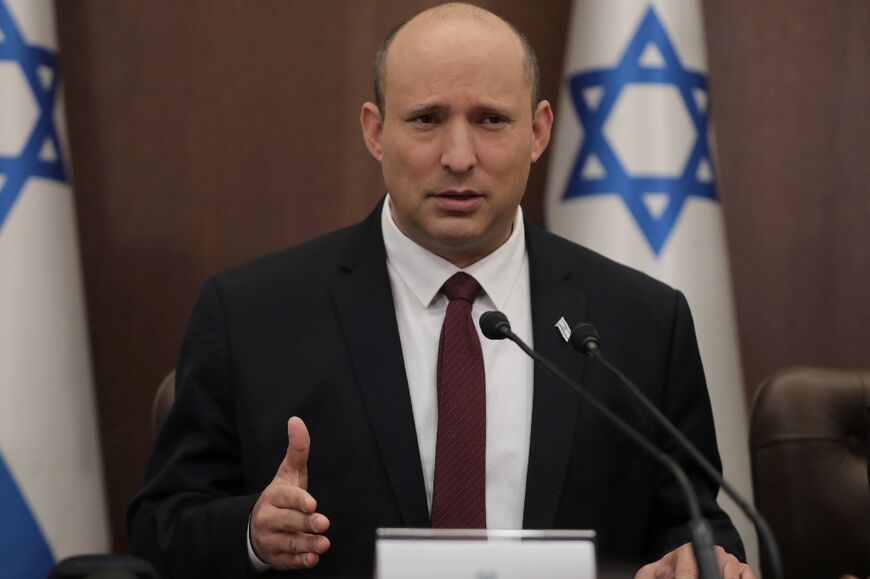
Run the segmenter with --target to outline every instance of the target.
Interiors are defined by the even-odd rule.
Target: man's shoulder
[[[573,282],[588,291],[603,291],[629,294],[635,299],[639,294],[651,297],[672,297],[675,291],[672,287],[636,269],[607,257],[589,248],[571,241],[553,233],[535,228],[530,239],[530,258],[547,263],[549,267],[561,267],[571,276]]]
[[[271,252],[226,269],[213,278],[223,292],[242,292],[248,294],[296,290],[308,288],[315,291],[328,285],[340,271],[355,259],[355,253],[361,251],[375,251],[381,241],[376,237],[366,232],[366,221],[330,232],[296,245]]]

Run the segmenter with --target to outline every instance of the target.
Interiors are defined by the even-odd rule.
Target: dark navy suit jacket
[[[298,573],[305,578],[371,576],[376,527],[430,527],[418,445],[381,233],[380,206],[363,222],[230,270],[205,283],[185,336],[177,370],[177,400],[154,446],[145,486],[129,507],[132,552],[153,561],[166,577],[241,577],[251,573],[246,547],[247,519],[260,491],[270,483],[287,448],[286,421],[293,414],[304,419],[310,431],[309,492],[318,500],[318,511],[330,517],[332,547],[315,569]],[[716,466],[719,462],[710,405],[689,308],[682,294],[648,277],[526,223],[535,348],[656,441],[688,470],[719,544],[742,558],[741,539],[714,499],[718,491],[652,423],[609,375],[566,345],[553,325],[563,315],[569,323],[588,321],[599,327],[603,348],[610,360],[634,380]],[[536,367],[523,527],[595,529],[599,559],[644,564],[687,540],[685,502],[673,478],[571,392]]]

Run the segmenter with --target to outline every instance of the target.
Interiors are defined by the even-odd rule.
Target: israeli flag
[[[743,495],[751,497],[747,411],[737,337],[731,282],[710,122],[710,104],[701,6],[698,0],[575,0],[567,45],[566,72],[558,109],[560,114],[554,138],[545,205],[546,222],[552,231],[644,272],[684,291],[692,309],[713,406],[717,436],[726,476]],[[744,539],[751,564],[758,562],[754,528],[724,494],[721,500]]]
[[[109,540],[103,478],[92,381],[72,191],[68,183],[69,174],[62,157],[63,115],[59,90],[55,27],[52,0],[0,0],[0,578],[45,578],[55,560],[73,554],[108,551]]]

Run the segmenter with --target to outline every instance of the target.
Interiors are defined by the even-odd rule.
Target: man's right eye
[[[427,113],[428,114],[422,114],[412,118],[411,121],[416,124],[424,125],[428,125],[433,124],[437,122],[435,115]]]

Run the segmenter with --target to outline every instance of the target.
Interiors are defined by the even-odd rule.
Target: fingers
[[[314,567],[319,561],[319,555],[315,553],[290,554],[285,553],[276,557],[275,561],[272,567],[279,570],[289,570],[304,569]]]
[[[322,533],[327,531],[330,525],[328,518],[321,514],[314,512],[316,501],[305,492],[297,487],[289,487],[288,493],[281,493],[271,489],[264,491],[265,503],[261,508],[255,510],[252,516],[252,525],[263,530],[275,532],[302,532]],[[305,500],[298,500],[287,496],[295,490]],[[301,509],[297,506],[302,502],[307,506]]]
[[[654,579],[654,572],[650,570],[654,564],[647,564],[640,568],[635,575],[634,579]]]
[[[292,509],[300,511],[304,513],[314,513],[317,507],[317,501],[304,489],[276,477],[276,479],[268,486],[264,490],[261,496],[266,503],[280,509]]]
[[[275,480],[266,488],[258,499],[252,511],[251,522],[251,532],[282,532],[286,533],[301,532],[323,533],[328,530],[330,523],[327,517],[315,511],[317,502],[307,491],[279,480]]]
[[[275,533],[267,536],[265,542],[261,547],[263,555],[257,555],[272,568],[280,570],[305,569],[317,565],[322,554],[328,551],[331,545],[328,538],[323,536],[304,533]]]
[[[697,565],[691,543],[685,543],[674,551],[674,575],[675,579],[697,579],[698,575]]]
[[[276,477],[306,490],[308,480],[307,465],[310,446],[310,437],[307,427],[301,418],[294,416],[288,420],[287,426],[288,440],[288,447],[284,458],[277,472]]]
[[[758,579],[748,564],[740,562],[735,556],[728,553],[720,546],[715,546],[715,553],[718,565],[723,579]]]
[[[294,533],[274,533],[267,536],[261,547],[267,558],[263,560],[273,567],[280,568],[281,560],[285,561],[285,564],[310,566],[310,564],[317,564],[315,559],[303,557],[308,554],[313,555],[318,559],[320,555],[328,551],[331,545],[328,538],[321,535],[298,532]]]
[[[674,575],[674,563],[676,556],[676,551],[672,551],[656,562],[645,565],[635,574],[635,579],[673,579]]]
[[[259,514],[259,519],[257,523],[260,529],[272,532],[292,533],[296,532],[325,533],[330,527],[330,520],[320,513],[316,513],[308,515],[295,510],[281,509],[264,509]]]
[[[660,561],[648,564],[639,569],[635,576],[635,579],[658,579],[661,577],[666,577],[665,575],[661,575],[657,574],[658,571],[662,566]]]
[[[319,556],[327,551],[330,547],[329,539],[319,534],[328,530],[330,525],[328,518],[314,511],[317,502],[304,490],[276,479],[262,493],[254,507],[249,524],[251,545],[256,555],[264,562],[276,569],[299,569],[312,567],[319,562]],[[304,510],[295,507],[304,505]]]
[[[727,564],[722,570],[722,579],[758,579],[748,564],[741,563],[735,558],[734,562]]]
[[[693,550],[690,543],[686,543],[654,563],[649,564],[641,568],[636,575],[634,579],[697,579],[698,572]],[[716,546],[714,550],[718,566],[723,579],[758,579],[748,564],[742,563],[735,557],[725,551],[722,547]]]

